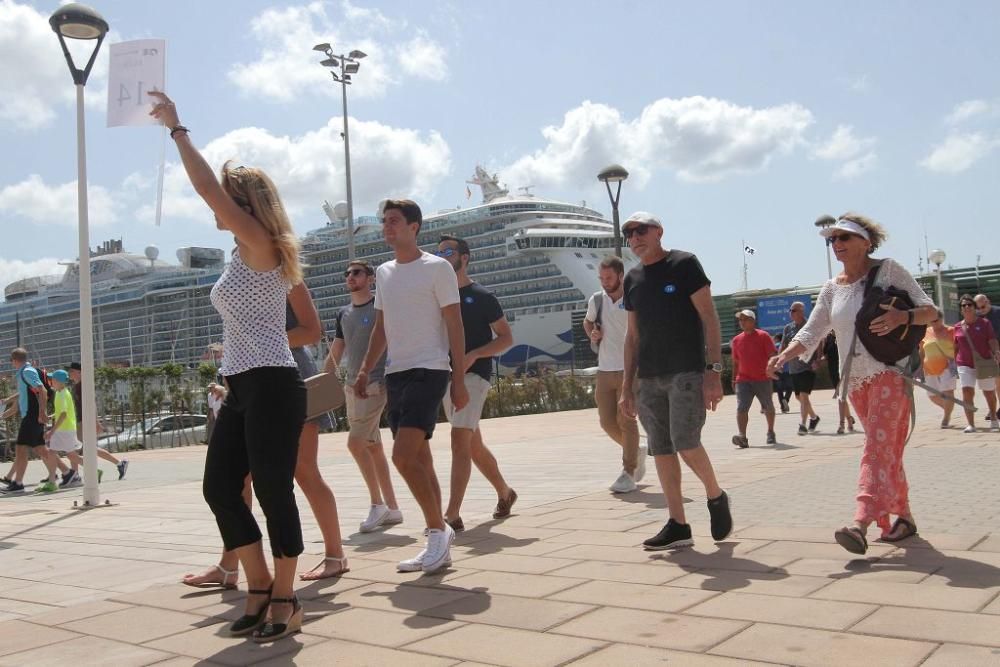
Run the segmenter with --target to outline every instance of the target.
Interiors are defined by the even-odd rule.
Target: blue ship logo
[[[663,292],[667,294],[672,294],[676,292],[676,286],[673,284],[666,284],[663,289]]]

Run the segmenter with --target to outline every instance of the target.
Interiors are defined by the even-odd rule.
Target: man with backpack
[[[622,449],[623,471],[609,489],[614,493],[627,493],[635,490],[638,482],[644,477],[646,451],[639,448],[639,433],[636,419],[625,415],[618,408],[623,383],[624,367],[624,349],[628,318],[623,301],[624,291],[623,287],[624,265],[620,257],[608,256],[599,264],[599,278],[602,289],[590,297],[583,327],[598,355],[598,369],[594,394],[601,427]]]
[[[21,421],[16,444],[15,459],[10,478],[2,481],[7,484],[4,493],[16,493],[24,491],[23,478],[28,464],[28,449],[33,448],[39,459],[45,463],[48,471],[48,479],[38,486],[38,491],[49,492],[57,490],[56,479],[56,462],[46,446],[44,434],[48,416],[47,408],[50,388],[44,380],[44,371],[38,371],[28,361],[28,352],[22,348],[15,348],[11,353],[11,361],[14,368],[14,380],[18,390],[18,405]]]

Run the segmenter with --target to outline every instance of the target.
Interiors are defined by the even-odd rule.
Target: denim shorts
[[[434,369],[415,368],[386,375],[385,380],[387,399],[386,418],[394,437],[400,428],[408,427],[424,430],[426,440],[432,437],[439,415],[443,398],[447,389],[451,371]]]
[[[694,449],[701,445],[701,431],[706,419],[703,393],[704,371],[675,373],[647,378],[637,378],[635,391],[638,417],[647,435],[648,453],[652,455],[672,455],[680,451]]]

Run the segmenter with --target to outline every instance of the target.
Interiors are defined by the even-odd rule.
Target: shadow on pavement
[[[645,504],[648,509],[666,509],[666,502],[662,492],[659,488],[654,485],[645,485],[640,489],[629,493],[621,494],[614,494],[615,497],[625,502],[635,504]],[[684,497],[683,501],[686,504],[692,502],[691,498]],[[650,487],[654,491],[647,491]]]
[[[748,558],[733,556],[737,542],[723,542],[715,544],[719,549],[715,552],[706,554],[689,549],[683,549],[667,552],[659,552],[651,555],[650,561],[660,560],[676,565],[691,574],[699,574],[706,577],[700,584],[700,589],[724,592],[746,588],[756,581],[777,581],[789,577],[790,573],[783,568],[773,567]]]
[[[447,585],[438,585],[434,587],[435,594],[442,591],[469,594],[459,599],[439,604],[423,595],[414,595],[415,586],[402,584],[392,591],[386,592],[372,591],[363,593],[363,597],[383,597],[388,599],[396,609],[411,611],[414,615],[406,618],[404,624],[408,627],[416,629],[432,628],[454,620],[459,616],[465,617],[478,615],[490,608],[492,600],[486,587],[465,588]],[[430,575],[423,575],[433,577],[445,574],[449,569]]]
[[[851,561],[846,568],[846,573],[832,575],[836,579],[844,579],[863,572],[896,571],[915,571],[947,579],[947,586],[977,589],[1000,586],[1000,568],[990,564],[975,560],[946,554],[939,551],[930,543],[919,537],[913,537],[896,544],[903,552],[896,551],[874,560]]]
[[[508,549],[514,549],[527,546],[540,540],[537,538],[514,538],[499,532],[494,532],[493,528],[503,523],[505,520],[491,520],[459,533],[456,539],[456,545],[467,547],[467,552],[471,555],[481,555],[498,553]],[[486,546],[479,543],[488,543]]]

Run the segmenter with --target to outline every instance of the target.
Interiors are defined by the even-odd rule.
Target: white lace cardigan
[[[847,360],[854,333],[855,320],[862,303],[867,276],[850,284],[843,285],[829,279],[822,287],[814,307],[806,324],[792,340],[805,346],[805,352],[799,357],[806,362],[832,329],[835,333],[842,370]],[[906,269],[892,259],[885,259],[876,277],[875,285],[884,288],[890,285],[907,292],[917,307],[935,305]],[[856,346],[848,380],[848,392],[853,391],[868,380],[892,367],[875,359],[859,340]]]

